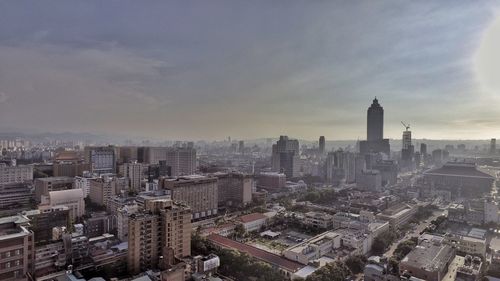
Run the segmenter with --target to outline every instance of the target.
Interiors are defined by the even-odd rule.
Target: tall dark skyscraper
[[[383,139],[383,134],[384,112],[383,108],[378,102],[377,98],[375,98],[370,106],[367,111],[367,141],[379,141]]]
[[[367,140],[360,142],[360,154],[377,153],[383,153],[390,157],[390,149],[389,140],[383,138],[384,111],[382,107],[378,101],[376,97],[367,111]]]
[[[320,154],[324,154],[325,150],[325,138],[324,136],[320,136],[319,141],[319,152]]]

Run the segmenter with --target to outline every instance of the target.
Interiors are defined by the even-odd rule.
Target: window
[[[10,257],[10,251],[8,251],[5,253],[5,257],[8,258]]]

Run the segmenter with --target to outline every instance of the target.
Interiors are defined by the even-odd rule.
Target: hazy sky
[[[500,2],[460,0],[438,1],[333,1],[328,0],[196,1],[17,1],[0,1],[0,128],[35,129],[54,132],[65,131],[106,133],[176,139],[256,138],[286,134],[292,137],[312,139],[324,134],[328,139],[364,139],[366,135],[366,110],[375,95],[385,109],[385,136],[399,139],[403,128],[401,120],[411,124],[414,138],[454,138],[471,139],[500,137]]]

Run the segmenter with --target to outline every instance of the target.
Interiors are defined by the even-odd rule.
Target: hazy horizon
[[[409,123],[415,139],[464,139],[486,140],[500,136],[500,111],[496,108],[500,101],[500,1],[434,1],[346,1],[175,1],[146,3],[133,1],[51,1],[5,1],[0,4],[0,127],[25,131],[76,132],[130,136],[155,139],[221,139],[228,135],[239,139],[285,135],[296,138],[314,140],[322,134],[329,140],[361,140],[366,138],[366,110],[376,95],[385,110],[385,138],[400,139],[404,129],[400,121]]]

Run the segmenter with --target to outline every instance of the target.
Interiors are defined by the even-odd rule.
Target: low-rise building
[[[322,257],[336,249],[341,248],[341,242],[342,236],[340,233],[333,231],[328,231],[301,243],[291,247],[283,251],[283,255],[288,259],[306,265],[310,262],[314,260],[318,259]]]
[[[449,245],[436,243],[429,241],[423,241],[405,257],[402,260],[399,267],[401,275],[409,274],[409,275],[429,281],[441,281],[446,274],[449,266],[455,256],[455,249]]]
[[[304,223],[308,226],[315,228],[324,229],[328,229],[332,228],[333,224],[333,216],[326,213],[320,212],[307,212],[304,216]]]
[[[239,218],[239,220],[243,226],[246,232],[249,232],[258,231],[267,223],[268,217],[263,214],[259,213],[251,213],[253,214],[244,215]]]
[[[398,204],[383,211],[377,215],[377,219],[381,220],[388,221],[391,226],[395,227],[399,227],[406,224],[411,220],[418,210],[418,206],[414,205],[404,204]]]
[[[84,215],[85,211],[85,206],[83,190],[79,189],[68,189],[70,190],[53,191],[49,192],[48,196],[42,196],[42,202],[40,206],[43,208],[49,208],[58,206],[63,205],[69,207],[69,216],[70,222],[76,221],[76,218]]]

